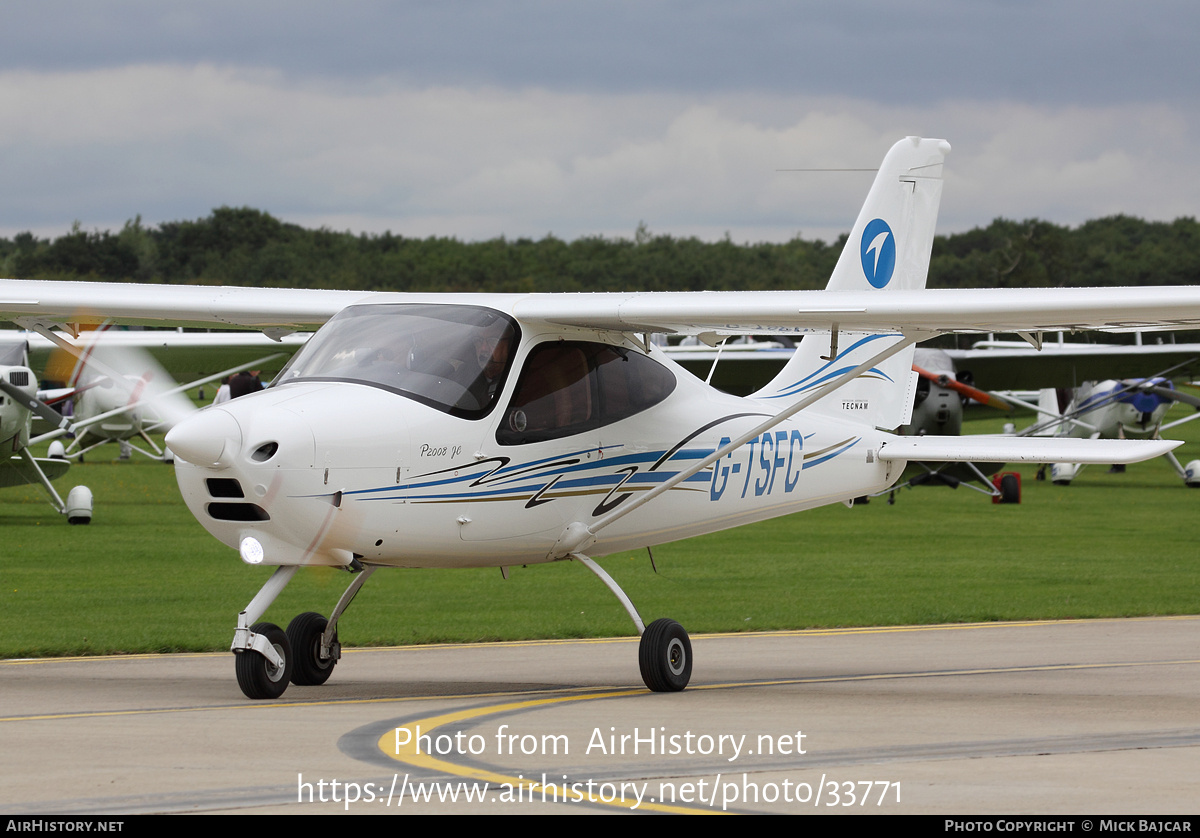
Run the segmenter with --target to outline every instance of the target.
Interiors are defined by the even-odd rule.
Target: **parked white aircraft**
[[[47,367],[65,366],[74,402],[73,438],[62,454],[68,459],[77,459],[100,446],[113,442],[152,459],[164,459],[165,453],[149,434],[164,432],[196,410],[186,392],[246,368],[256,368],[283,355],[278,353],[254,359],[181,385],[150,354],[149,347],[172,347],[178,352],[200,345],[185,334],[97,330],[88,332],[73,344],[56,347],[57,353],[51,354]],[[213,340],[224,335],[199,335],[216,353],[231,349],[228,344],[219,346]],[[55,355],[68,357],[72,363],[58,364]],[[237,336],[237,343],[242,344],[245,337]],[[107,417],[93,422],[97,416]]]
[[[34,484],[41,486],[52,506],[72,524],[90,524],[95,500],[87,486],[75,486],[64,501],[51,483],[67,473],[71,459],[105,442],[129,440],[149,429],[178,421],[194,412],[194,407],[182,392],[204,382],[200,381],[178,387],[142,348],[121,339],[100,347],[95,339],[72,345],[55,336],[55,340],[79,354],[78,369],[90,364],[89,381],[49,391],[40,390],[30,363],[27,335],[20,333],[0,334],[0,448],[14,453],[0,462],[0,487]],[[46,403],[75,399],[75,415],[66,417]],[[29,449],[49,440],[50,444],[48,457],[35,457]],[[54,429],[33,437],[33,418],[38,418]],[[75,437],[66,448],[58,438],[70,435]],[[227,370],[210,377],[215,378],[236,370]],[[162,452],[147,438],[159,457]]]
[[[69,464],[63,455],[61,443],[52,453],[57,456],[38,458],[29,450],[32,421],[35,412],[39,412],[56,424],[64,423],[63,417],[44,404],[47,394],[39,391],[37,380],[29,365],[26,340],[19,338],[0,340],[0,450],[12,453],[0,460],[0,487],[34,484],[41,487],[52,505],[73,524],[85,524],[91,521],[93,502],[91,491],[85,486],[74,486],[65,502],[51,483],[68,472]]]
[[[1122,439],[1130,436],[1160,439],[1163,432],[1200,417],[1200,411],[1163,425],[1167,412],[1175,403],[1182,402],[1200,410],[1200,398],[1176,390],[1169,377],[1155,377],[1123,380],[1089,381],[1070,392],[1070,400],[1064,410],[1059,403],[1059,390],[1043,390],[1037,406],[1012,399],[1028,407],[1035,407],[1046,420],[1022,432],[1031,435],[1087,438]],[[1192,460],[1184,467],[1171,451],[1162,455],[1188,487],[1200,487],[1200,460]],[[1082,469],[1083,464],[1058,462],[1051,465],[1051,478],[1057,485],[1069,485]],[[1124,471],[1124,464],[1114,464],[1113,471]]]
[[[128,321],[295,330],[324,324],[267,391],[200,411],[169,433],[182,494],[200,523],[247,562],[279,567],[240,615],[233,644],[239,685],[250,698],[276,698],[288,685],[324,683],[340,656],[336,624],[363,582],[380,567],[499,567],[574,559],[595,572],[620,599],[642,636],[638,657],[646,685],[657,691],[682,690],[691,678],[692,656],[688,635],[678,623],[664,618],[645,626],[634,605],[592,557],[684,538],[880,491],[897,479],[907,461],[1132,461],[1160,455],[1178,442],[896,435],[883,430],[907,422],[913,393],[912,350],[916,342],[945,331],[1025,331],[1200,323],[1200,288],[925,291],[924,286],[940,194],[945,141],[907,138],[889,150],[824,292],[511,295],[487,294],[419,295],[268,289],[192,288],[0,281],[0,315],[40,332],[101,316]],[[692,334],[809,333],[779,376],[748,399],[718,392],[673,364],[647,337],[656,332]],[[302,613],[285,630],[258,620],[300,566],[345,567],[356,574],[330,617]]]

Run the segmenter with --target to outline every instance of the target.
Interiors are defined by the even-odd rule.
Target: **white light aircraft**
[[[1087,382],[1073,390],[1067,407],[1059,413],[1059,395],[1057,390],[1042,390],[1038,405],[1027,404],[1014,398],[1014,402],[1033,408],[1050,419],[1021,432],[1034,435],[1099,439],[1123,439],[1129,436],[1160,439],[1163,432],[1200,417],[1200,411],[1163,425],[1167,411],[1179,401],[1200,410],[1200,398],[1176,390],[1168,377],[1156,376],[1149,378]],[[1200,460],[1192,460],[1184,467],[1169,450],[1162,455],[1188,487],[1200,487]],[[1084,464],[1059,462],[1051,465],[1051,478],[1056,485],[1070,485]],[[1113,470],[1124,471],[1124,464],[1114,464]]]
[[[147,354],[176,381],[205,380],[224,375],[217,370],[248,368],[250,364],[262,362],[264,356],[270,355],[287,360],[312,333],[276,334],[275,340],[260,332],[220,330],[200,332],[175,329],[148,329],[128,330],[111,328],[90,330],[80,335],[88,345],[101,347],[103,351],[136,352],[140,358]],[[79,362],[76,353],[63,353],[61,336],[52,340],[35,331],[0,332],[5,338],[9,335],[27,340],[30,364],[34,370],[45,370],[42,378],[66,382],[71,379]],[[282,359],[266,365],[272,374],[284,365]]]
[[[1037,343],[1037,349],[1025,342],[989,340],[978,342],[971,349],[951,351],[951,357],[1006,387],[1028,386],[1030,378],[1021,371],[1036,363],[1039,381],[1057,380],[1057,389],[1041,388],[1037,404],[1022,400],[1015,394],[1004,394],[1005,400],[1037,412],[1043,419],[1020,433],[1024,435],[1116,439],[1135,437],[1161,438],[1161,433],[1200,417],[1200,412],[1163,424],[1168,410],[1178,402],[1200,409],[1200,398],[1177,390],[1168,376],[1200,361],[1200,344],[1144,343],[1140,332],[1134,345],[1066,343],[1060,333],[1058,342]],[[1200,459],[1182,465],[1171,451],[1162,455],[1189,487],[1200,487]],[[1058,463],[1051,465],[1052,480],[1059,485],[1068,485],[1078,474],[1084,464]],[[1147,365],[1156,361],[1173,365],[1157,375],[1142,379]],[[1078,382],[1082,377],[1126,375],[1128,377]],[[1124,471],[1123,464],[1114,464],[1113,470]]]
[[[912,351],[916,342],[946,331],[1007,332],[1200,323],[1200,288],[924,291],[948,143],[908,137],[888,151],[825,291],[629,294],[402,294],[274,289],[163,287],[0,281],[0,314],[41,332],[100,316],[127,322],[291,330],[323,325],[268,390],[195,413],[168,434],[184,499],[203,526],[248,562],[278,568],[240,615],[233,643],[238,683],[249,698],[277,698],[289,684],[323,684],[340,658],[336,624],[363,582],[381,567],[480,567],[576,560],[597,574],[618,597],[640,632],[639,663],[646,685],[657,692],[684,689],[692,672],[692,649],[685,629],[668,618],[645,625],[635,607],[593,557],[693,536],[880,491],[895,482],[907,461],[1133,461],[1160,455],[1178,442],[1048,438],[900,437],[884,430],[907,422],[913,395]],[[778,377],[747,399],[718,392],[673,364],[648,338],[660,333],[807,335]],[[285,629],[258,620],[300,567],[314,565],[342,567],[356,574],[330,616],[302,613]]]
[[[26,341],[22,338],[10,338],[0,342],[0,447],[6,454],[0,461],[0,488],[34,483],[42,488],[51,504],[73,524],[87,524],[93,512],[91,491],[85,486],[74,487],[65,502],[51,483],[69,470],[69,463],[62,455],[61,444],[53,453],[58,456],[36,458],[29,449],[33,414],[36,410],[57,424],[63,423],[62,416],[43,403],[48,394],[38,390],[38,383],[29,365]]]
[[[98,347],[94,341],[71,345],[55,334],[54,340],[79,357],[78,366],[92,365],[91,381],[81,386],[42,391],[31,368],[28,342],[24,334],[8,333],[0,337],[0,448],[13,454],[0,460],[0,487],[34,484],[41,486],[52,506],[72,524],[90,524],[95,500],[87,486],[75,486],[64,501],[51,483],[68,472],[70,459],[109,441],[127,440],[156,426],[161,427],[190,415],[196,409],[182,392],[203,382],[176,386],[169,375],[141,348],[128,345]],[[46,402],[77,398],[75,416],[64,416]],[[35,416],[54,429],[34,437],[32,429]],[[34,457],[30,448],[49,441],[49,457]],[[74,435],[71,445],[65,449],[58,437]],[[219,372],[206,381],[237,370]],[[255,365],[277,356],[270,356],[251,363]],[[146,437],[160,457],[162,452]]]
[[[182,351],[186,336],[174,333],[124,332],[102,330],[88,331],[78,342],[68,344],[59,337],[58,355],[76,356],[68,376],[74,398],[74,421],[69,429],[75,436],[62,453],[68,459],[78,459],[99,446],[115,442],[152,459],[164,459],[167,455],[149,434],[164,432],[196,410],[186,392],[220,378],[250,367],[256,368],[283,356],[278,353],[254,359],[181,385],[150,354],[148,346],[166,345]],[[48,369],[59,366],[53,353],[47,364]],[[219,347],[208,340],[215,352],[228,351],[229,346]],[[222,335],[198,335],[202,338],[218,338]],[[33,441],[46,440],[51,435],[42,435]],[[196,342],[185,341],[190,348]]]

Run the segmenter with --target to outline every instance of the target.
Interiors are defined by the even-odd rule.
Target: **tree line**
[[[145,226],[138,216],[118,231],[86,231],[78,224],[61,237],[41,239],[28,232],[0,240],[0,275],[16,278],[402,291],[483,291],[506,292],[746,290],[816,289],[824,287],[845,242],[845,234],[834,244],[797,237],[785,243],[706,242],[651,233],[643,223],[632,238],[583,237],[567,242],[552,236],[467,242],[441,237],[411,238],[391,233],[361,234],[299,227],[256,209],[221,207],[202,219]],[[1036,219],[1018,221],[998,218],[986,227],[935,238],[928,286],[938,288],[1200,284],[1200,226],[1191,216],[1157,223],[1118,214],[1071,228]]]

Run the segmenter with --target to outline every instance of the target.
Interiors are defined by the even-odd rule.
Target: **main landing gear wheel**
[[[1020,485],[1016,476],[1011,474],[1007,474],[1001,477],[999,486],[1000,496],[1000,503],[1011,504],[1019,504],[1021,494]]]
[[[261,654],[249,648],[235,655],[235,668],[239,686],[247,697],[255,700],[279,698],[286,689],[292,677],[293,655],[287,634],[273,623],[261,622],[250,627],[253,633],[264,637],[284,662],[283,666],[274,666]]]
[[[683,690],[689,684],[692,667],[692,651],[688,634],[678,622],[664,618],[655,621],[644,629],[639,648],[639,660],[642,677],[647,687],[654,692],[670,692]]]
[[[328,680],[337,662],[335,657],[322,659],[320,654],[321,638],[328,624],[326,618],[316,612],[306,612],[295,617],[288,626],[286,635],[294,655],[291,674],[291,682],[300,686],[323,684]]]

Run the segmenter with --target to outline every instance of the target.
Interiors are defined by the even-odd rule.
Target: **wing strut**
[[[710,384],[723,350],[728,340],[727,336],[717,347],[717,352],[709,371],[708,375],[705,379],[705,384]]]
[[[592,543],[597,532],[708,467],[741,446],[840,388],[876,365],[920,341],[932,336],[927,333],[913,333],[905,337],[797,402],[734,439],[726,445],[645,493],[630,500],[616,509],[587,525],[577,521],[569,524],[552,550],[554,557],[560,558],[579,553]]]
[[[67,507],[36,460],[31,453],[26,445],[20,448],[19,453],[24,465],[28,469],[27,480],[31,474],[37,481],[30,479],[30,483],[37,482],[49,496],[53,504],[59,513],[67,513]]]

